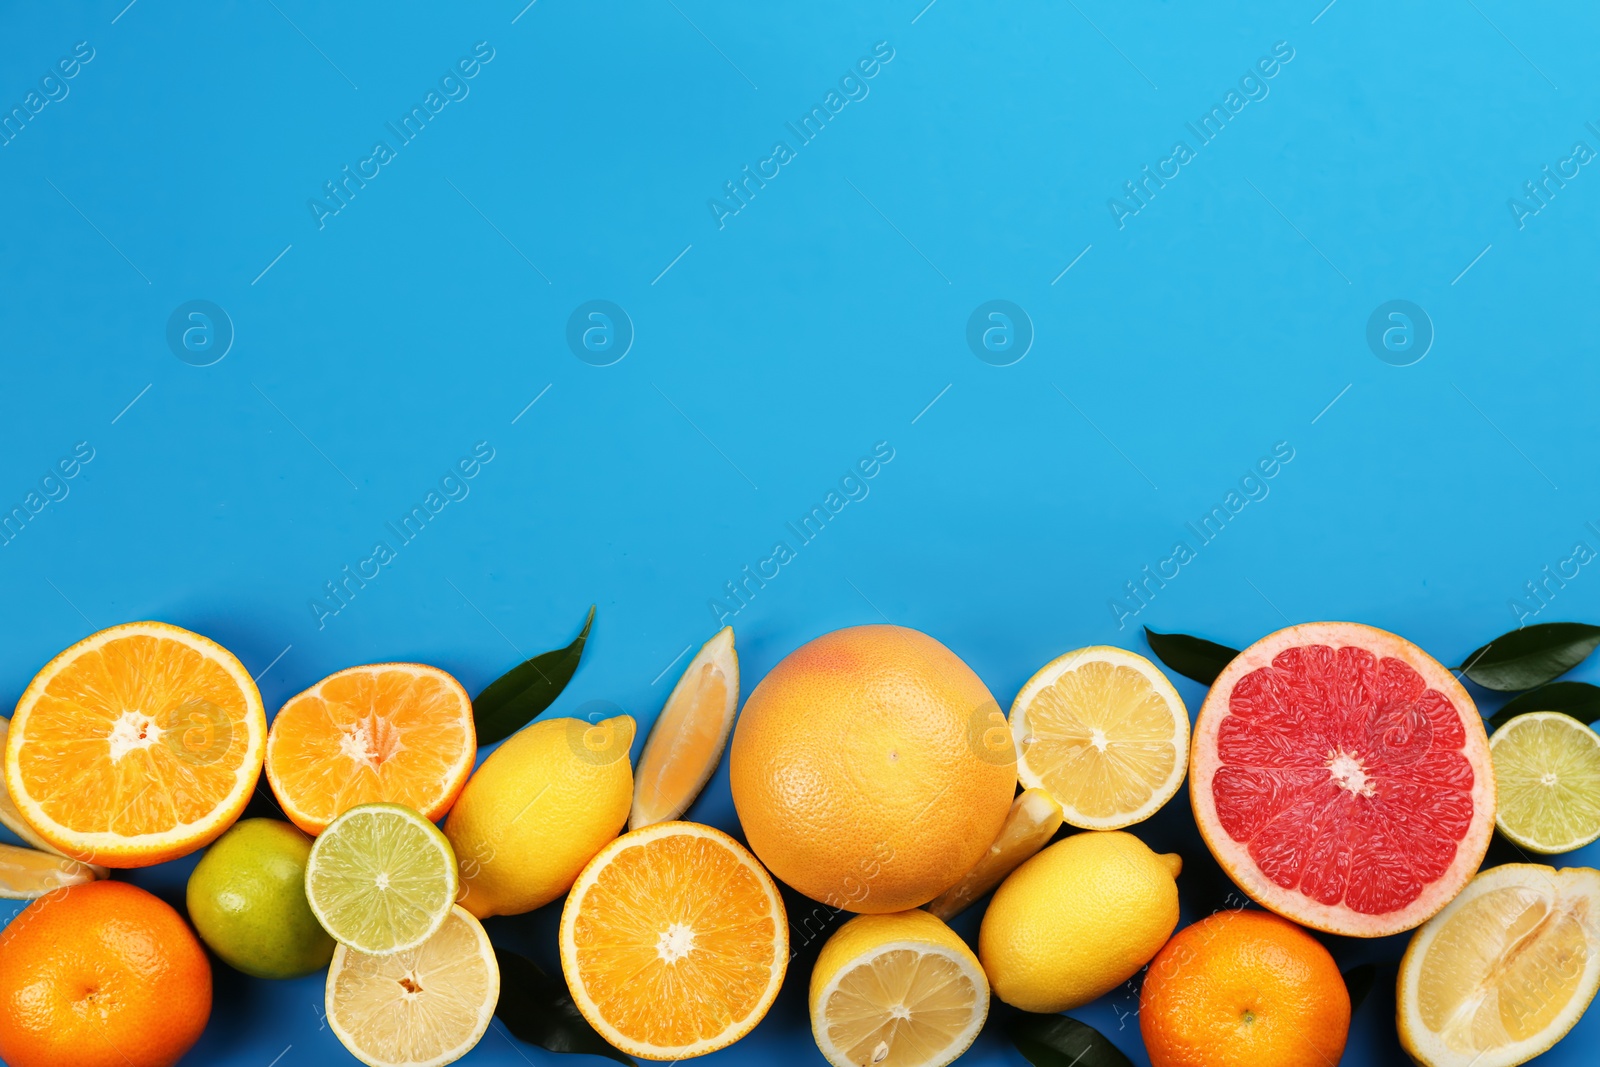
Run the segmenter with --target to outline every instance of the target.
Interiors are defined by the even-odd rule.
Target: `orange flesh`
[[[110,832],[129,837],[160,833],[206,819],[237,788],[239,768],[249,746],[244,723],[251,709],[236,680],[220,665],[184,644],[146,634],[114,639],[75,658],[50,679],[31,707],[17,767],[26,791],[50,819],[76,833]]]
[[[714,1038],[734,1028],[761,1008],[775,972],[782,973],[780,917],[758,876],[716,840],[672,834],[617,852],[583,893],[573,930],[581,986],[609,1025],[636,1042],[670,1050]]]
[[[268,772],[274,791],[293,821],[309,832],[320,833],[337,815],[358,804],[383,801],[409,806],[431,820],[442,817],[463,785],[476,749],[470,702],[457,684],[442,672],[406,667],[378,666],[342,671],[285,704],[273,721],[267,755]]]

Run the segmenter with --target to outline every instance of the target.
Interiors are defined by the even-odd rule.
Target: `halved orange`
[[[260,775],[266,731],[264,709],[255,683],[238,659],[210,639],[163,622],[133,622],[103,630],[62,651],[35,676],[16,706],[5,748],[5,782],[18,811],[42,839],[72,858],[109,867],[141,867],[183,856],[209,843],[235,821],[247,803]]]
[[[717,768],[732,729],[739,698],[739,670],[732,626],[726,626],[707,642],[687,666],[651,730],[636,771],[634,795],[628,828],[632,829],[679,818],[689,808]]]
[[[564,905],[559,936],[563,971],[576,1005],[591,1025],[612,1045],[634,1056],[654,1060],[678,1060],[715,1051],[743,1037],[761,1021],[779,991],[788,961],[787,919],[773,879],[748,851],[719,830],[688,822],[664,822],[631,832],[605,846],[579,876]]]
[[[273,719],[266,747],[266,771],[272,790],[288,818],[308,834],[319,835],[339,814],[359,804],[383,801],[407,806],[434,822],[448,812],[471,772],[476,752],[476,738],[470,698],[457,680],[439,668],[414,663],[386,663],[348,668],[331,675],[286,702]]]

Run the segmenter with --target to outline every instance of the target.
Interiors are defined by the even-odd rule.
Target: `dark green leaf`
[[[1600,644],[1600,626],[1578,623],[1548,623],[1529,626],[1503,635],[1469,655],[1460,669],[1471,680],[1488,689],[1513,692],[1534,688],[1551,681],[1580,663]]]
[[[1515,716],[1534,711],[1552,711],[1566,714],[1587,725],[1600,720],[1600,687],[1586,682],[1566,681],[1551,683],[1517,696],[1502,707],[1486,724],[1491,732],[1498,729]]]
[[[1189,678],[1207,686],[1211,685],[1227,664],[1239,654],[1237,650],[1203,639],[1183,634],[1160,634],[1144,626],[1145,636],[1150,647],[1166,666]]]
[[[1372,963],[1356,965],[1342,974],[1346,985],[1351,1005],[1350,1010],[1353,1015],[1372,989],[1376,975],[1376,965]]]
[[[556,1053],[583,1053],[602,1056],[636,1067],[635,1060],[607,1043],[586,1021],[572,999],[564,981],[546,974],[535,962],[513,952],[496,946],[495,951],[501,974],[501,992],[495,1011],[510,1032],[522,1040]]]
[[[1024,1013],[1004,1027],[1007,1035],[1021,1054],[1036,1067],[1133,1067],[1132,1061],[1094,1028],[1067,1016]]]
[[[564,648],[541,653],[513,668],[483,690],[472,703],[478,744],[483,745],[494,743],[514,733],[549,706],[565,688],[579,665],[595,614],[595,609],[592,605],[581,632],[573,642]]]

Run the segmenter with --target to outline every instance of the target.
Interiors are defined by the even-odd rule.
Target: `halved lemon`
[[[1530,851],[1548,854],[1570,852],[1600,838],[1600,734],[1567,715],[1555,712],[1534,712],[1515,716],[1494,732],[1489,742],[1497,790],[1496,825],[1505,836]]]
[[[1402,1046],[1412,1058],[1427,1067],[1514,1067],[1549,1049],[1573,1027],[1600,987],[1600,870],[1511,863],[1478,874],[1454,900],[1415,932],[1401,963],[1396,996],[1397,1024]]]
[[[1188,759],[1190,728],[1188,713],[1174,686],[1152,662],[1135,653],[1108,646],[1092,646],[1062,655],[1037,672],[1022,688],[1012,706],[1010,722],[1018,754],[1018,775],[1024,787],[1045,789],[1061,806],[1064,820],[1075,827],[1105,830],[1123,828],[1150,817],[1175,794],[1183,781]]]
[[[244,666],[227,650],[201,635],[161,622],[133,622],[103,630],[69,647],[45,665],[25,690],[11,720],[5,750],[5,785],[21,817],[48,845],[77,860],[113,867],[141,867],[184,856],[217,838],[241,814],[260,776],[267,725],[259,692]]]
[[[679,818],[698,796],[719,763],[734,722],[740,691],[739,671],[732,627],[726,626],[707,642],[691,661],[668,698],[649,735],[634,776],[635,791],[628,827],[632,829]]]
[[[824,946],[812,971],[809,999],[813,1035],[823,1056],[835,1067],[943,1067],[965,1052],[985,1023],[990,1001],[989,984],[977,957],[946,924],[923,910],[860,916],[842,925]]]
[[[441,1067],[462,1057],[476,1045],[491,1023],[500,990],[500,972],[492,946],[480,923],[462,908],[454,907],[436,933],[416,948],[393,954],[370,956],[342,945],[336,949],[326,980],[326,1016],[333,1033],[352,1055],[371,1067]]]
[[[409,808],[393,804],[377,803],[356,806],[335,819],[313,844],[305,871],[306,899],[319,922],[336,941],[370,955],[383,955],[417,947],[434,934],[450,914],[458,889],[457,862],[446,836],[431,822]]]
[[[984,857],[954,886],[925,906],[929,913],[947,922],[963,911],[1046,845],[1063,822],[1061,806],[1042,788],[1028,788],[1016,797],[998,836]]]
[[[602,849],[580,875],[563,908],[559,935],[562,969],[577,1007],[599,1034],[623,1052],[651,1060],[678,1060],[715,1051],[739,1040],[759,1023],[779,991],[788,961],[787,921],[782,901],[770,876],[747,850],[718,829],[686,822],[663,822],[625,834]]]
[[[286,702],[273,719],[266,750],[266,772],[272,789],[287,817],[308,834],[316,836],[340,813],[361,803],[388,802],[408,806],[433,821],[445,816],[473,770],[477,747],[471,700],[458,680],[439,668],[415,663],[385,663],[348,668],[329,676]]]

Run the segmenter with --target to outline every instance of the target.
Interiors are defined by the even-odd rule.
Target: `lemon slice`
[[[388,803],[356,805],[335,819],[315,840],[306,866],[306,896],[316,918],[334,939],[365,954],[381,955],[412,949],[428,940],[449,917],[458,887],[456,860],[448,840],[438,828],[410,808]]]
[[[990,1005],[990,987],[977,957],[947,925],[923,910],[860,916],[844,924],[824,945],[811,976],[809,999],[813,1035],[823,1056],[835,1067],[943,1067],[965,1052],[983,1026]]]
[[[1034,675],[1021,689],[1011,709],[1010,722],[1018,754],[1018,775],[1024,787],[1045,789],[1061,806],[1065,822],[1088,829],[1120,829],[1148,818],[1170,799],[1181,785],[1187,766],[1190,730],[1188,713],[1176,689],[1154,664],[1137,654],[1109,646],[1091,646],[1057,657]]]
[[[693,658],[669,696],[650,733],[635,774],[634,798],[628,824],[630,830],[681,817],[707,783],[721,758],[734,722],[740,687],[738,662],[731,625],[720,630]]]
[[[1427,1067],[1514,1067],[1549,1049],[1577,1023],[1600,983],[1600,870],[1511,863],[1478,874],[1446,908],[1416,931],[1402,960],[1397,987],[1397,1024],[1402,1045],[1413,1059]]]
[[[1489,744],[1497,791],[1496,825],[1505,836],[1527,850],[1548,854],[1572,851],[1600,838],[1600,734],[1572,718],[1557,712],[1534,712],[1516,716],[1494,732]]]
[[[958,915],[1046,845],[1063,822],[1061,807],[1044,789],[1030,787],[1016,797],[998,836],[984,857],[954,886],[925,906],[933,916],[947,921]]]
[[[435,934],[420,945],[402,952],[373,956],[342,946],[336,949],[326,980],[326,1017],[331,1029],[350,1053],[370,1067],[438,1067],[455,1061],[472,1049],[489,1027],[499,996],[500,974],[492,946],[480,923],[461,907],[453,907]]]

